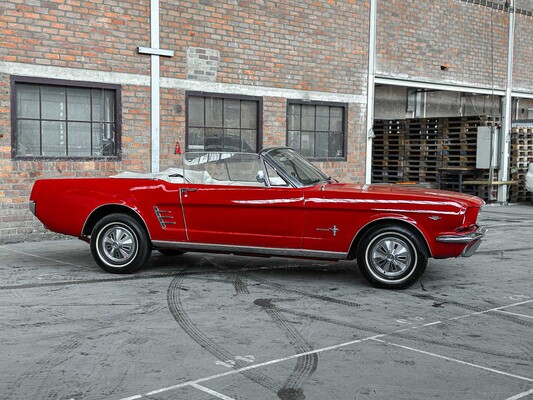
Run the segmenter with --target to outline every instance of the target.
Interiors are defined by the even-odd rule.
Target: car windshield
[[[306,186],[328,181],[327,176],[311,164],[303,157],[292,149],[286,148],[276,149],[269,150],[265,153],[270,157],[285,170],[285,172],[302,185]]]

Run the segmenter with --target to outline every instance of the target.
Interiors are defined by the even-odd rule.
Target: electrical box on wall
[[[482,127],[478,127],[477,138],[476,161],[476,168],[480,169],[499,168],[500,151],[499,144],[499,129],[492,127]],[[492,153],[492,164],[490,158]]]

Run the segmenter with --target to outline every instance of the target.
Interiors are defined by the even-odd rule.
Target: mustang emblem
[[[333,234],[333,236],[337,236],[336,235],[339,230],[335,224],[332,228],[316,228],[317,231],[331,231]]]

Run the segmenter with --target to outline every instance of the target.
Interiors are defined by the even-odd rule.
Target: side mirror
[[[256,180],[260,183],[262,183],[266,185],[266,181],[265,174],[263,170],[259,170],[256,175]]]

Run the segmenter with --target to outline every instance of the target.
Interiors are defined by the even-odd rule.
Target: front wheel
[[[381,288],[400,289],[408,287],[417,281],[426,268],[428,260],[426,248],[417,234],[406,228],[399,226],[390,226],[380,225],[369,230],[363,237],[359,244],[357,252],[357,260],[359,268],[364,277],[373,285]]]
[[[138,221],[126,214],[111,214],[101,219],[94,227],[91,236],[91,252],[96,263],[104,270],[111,273],[118,273],[122,274],[135,272],[145,264],[150,256],[150,252],[151,248],[147,233]]]

